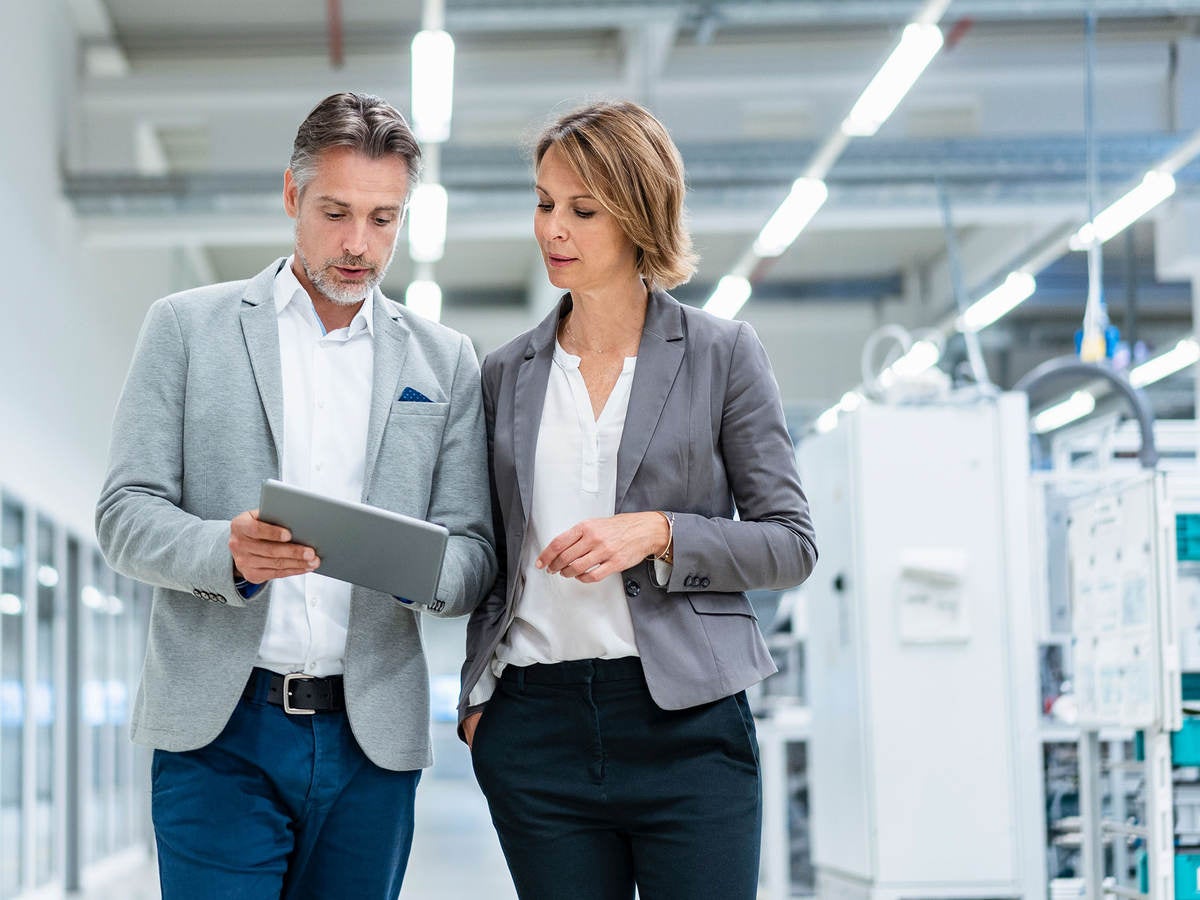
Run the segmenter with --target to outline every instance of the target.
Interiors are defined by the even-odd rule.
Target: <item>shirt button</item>
[[[322,464],[320,463],[316,463],[314,469],[318,472],[322,471]]]

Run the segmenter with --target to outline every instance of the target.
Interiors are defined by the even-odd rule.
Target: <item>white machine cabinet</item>
[[[819,897],[894,900],[925,898],[1031,898],[1045,896],[1045,862],[1040,845],[1041,796],[1034,624],[1030,596],[1027,414],[1024,395],[1004,395],[967,404],[896,407],[865,405],[843,419],[834,431],[804,440],[797,454],[815,521],[821,560],[808,585],[810,682],[812,718],[810,789],[813,857]]]

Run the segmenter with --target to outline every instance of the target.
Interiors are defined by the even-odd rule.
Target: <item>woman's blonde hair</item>
[[[650,289],[670,289],[689,280],[696,268],[697,258],[684,222],[685,177],[682,159],[666,128],[646,109],[632,101],[597,102],[567,113],[542,131],[535,145],[534,166],[539,164],[550,147],[555,145],[592,196],[615,218],[626,235],[638,249],[638,269]]]

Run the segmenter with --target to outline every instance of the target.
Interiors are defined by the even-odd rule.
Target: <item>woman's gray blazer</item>
[[[800,583],[810,574],[817,559],[812,522],[799,481],[776,382],[763,347],[749,324],[721,319],[679,303],[666,292],[651,292],[618,458],[615,512],[674,511],[674,567],[667,585],[657,585],[652,562],[640,563],[621,574],[650,695],[664,709],[684,709],[736,693],[776,671],[745,593],[752,589],[784,589]],[[524,585],[518,567],[533,488],[534,457],[559,319],[572,307],[569,295],[535,328],[488,355],[481,367],[500,574],[491,592],[469,619],[459,718],[483,708],[467,702],[479,679],[491,679],[489,660],[511,621]]]

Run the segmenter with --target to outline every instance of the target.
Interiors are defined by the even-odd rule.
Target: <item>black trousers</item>
[[[687,710],[661,710],[650,697],[638,658],[587,660],[506,669],[474,736],[473,762],[520,900],[632,900],[635,883],[641,900],[753,900],[757,889],[761,827],[761,789],[754,723],[743,693]]]

